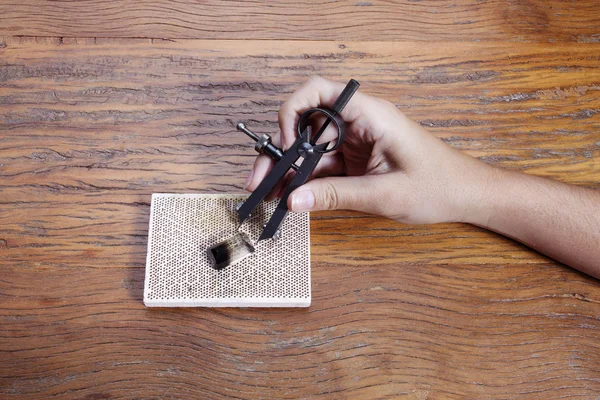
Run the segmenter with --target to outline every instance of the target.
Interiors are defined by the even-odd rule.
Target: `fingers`
[[[321,158],[317,166],[311,175],[310,179],[329,176],[339,176],[345,174],[345,164],[343,154],[339,153],[335,153]],[[247,179],[244,189],[250,191],[254,191],[271,170],[275,163],[270,157],[261,154],[255,161],[254,165]],[[268,199],[269,200],[276,197],[281,197],[283,193],[286,189],[294,175],[291,169],[278,183],[275,187]]]
[[[267,155],[261,154],[256,159],[245,184],[244,189],[250,191],[254,191],[272,168],[275,162]]]
[[[344,173],[345,168],[342,154],[336,154],[332,156],[323,157],[309,178],[311,180],[319,177],[334,176],[338,176]],[[296,173],[294,171],[290,170],[276,185],[271,193],[266,198],[267,201],[283,197]]]
[[[344,174],[345,170],[345,165],[343,156],[340,152],[329,156],[323,157],[311,175],[310,179],[329,176],[339,176]],[[251,191],[255,190],[268,173],[273,168],[274,162],[269,158],[262,155],[257,158],[244,188],[246,190]],[[275,186],[269,195],[265,200],[270,200],[281,197],[289,185],[295,174],[291,169]]]
[[[345,174],[345,164],[343,156],[341,153],[334,153],[336,154],[323,156],[320,161],[311,175],[310,179],[331,176],[339,176]]]
[[[344,83],[334,82],[318,77],[313,77],[295,92],[291,96],[282,106],[278,116],[281,134],[272,136],[273,144],[286,150],[297,138],[296,126],[300,113],[314,107],[332,107],[336,99],[345,87]],[[264,155],[260,155],[256,160],[246,182],[245,189],[251,191],[255,190],[274,165],[274,161]],[[341,113],[344,120],[349,123],[358,118],[361,113],[360,102],[365,100],[361,93],[357,92]],[[328,165],[325,156],[320,162],[327,165],[319,166],[312,176],[338,175],[342,173],[344,169],[337,162],[338,158],[329,161]],[[334,139],[337,133],[331,125],[323,134],[321,142]],[[323,116],[315,118],[315,122],[322,122],[314,126],[320,126],[324,120]]]
[[[339,95],[345,87],[344,83],[333,82],[320,77],[313,77],[297,90],[290,97],[282,106],[278,115],[280,128],[282,133],[282,142],[285,148],[293,143],[297,135],[295,130],[300,114],[308,109],[321,106],[331,108]],[[346,122],[350,123],[359,117],[361,111],[359,105],[362,96],[358,91],[350,101],[341,113],[342,117]]]
[[[272,200],[276,198],[281,198],[288,189],[291,182],[296,175],[296,173],[290,170],[276,185],[268,200]]]
[[[377,214],[386,214],[384,208],[392,202],[389,196],[385,180],[378,176],[369,176],[345,177],[329,177],[312,180],[293,192],[288,200],[288,208],[295,212],[345,209]]]
[[[256,189],[260,183],[273,167],[276,162],[271,158],[265,154],[260,154],[256,159],[252,168],[247,178],[244,188],[245,190],[252,191]],[[281,147],[281,135],[274,135],[271,137],[273,145],[277,147]]]

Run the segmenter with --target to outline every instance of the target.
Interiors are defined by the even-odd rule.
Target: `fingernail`
[[[309,211],[314,207],[315,203],[315,198],[313,192],[310,190],[302,190],[292,194],[292,211],[296,212]]]
[[[251,182],[254,172],[252,169],[248,177],[247,178],[243,188],[245,190],[247,189]]]

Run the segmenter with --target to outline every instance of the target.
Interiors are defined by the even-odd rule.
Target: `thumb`
[[[383,193],[380,193],[383,185],[376,185],[380,177],[371,175],[372,176],[340,177],[329,177],[312,180],[293,191],[288,200],[288,209],[295,212],[310,211],[332,210],[343,209],[360,211],[370,213],[377,213],[383,197]]]

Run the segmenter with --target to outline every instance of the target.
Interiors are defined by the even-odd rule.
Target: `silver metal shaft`
[[[258,141],[260,139],[259,136],[254,133],[247,128],[246,127],[244,123],[240,122],[236,125],[237,130],[243,132],[248,136],[254,140],[254,141]]]

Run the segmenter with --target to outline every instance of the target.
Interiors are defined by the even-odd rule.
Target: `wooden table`
[[[451,145],[492,164],[600,189],[600,8],[596,1],[400,1],[262,2],[117,0],[112,2],[0,0],[0,399],[104,399],[415,398],[597,398],[600,394],[600,283],[510,240],[470,225],[409,226],[354,212],[328,212],[312,214],[313,304],[307,309],[147,309],[142,301],[150,197],[153,192],[196,193],[240,193],[254,157],[247,138],[234,130],[234,123],[242,119],[258,131],[277,134],[277,110],[288,95],[310,76],[317,74],[341,81],[356,77],[365,93],[384,97]]]

